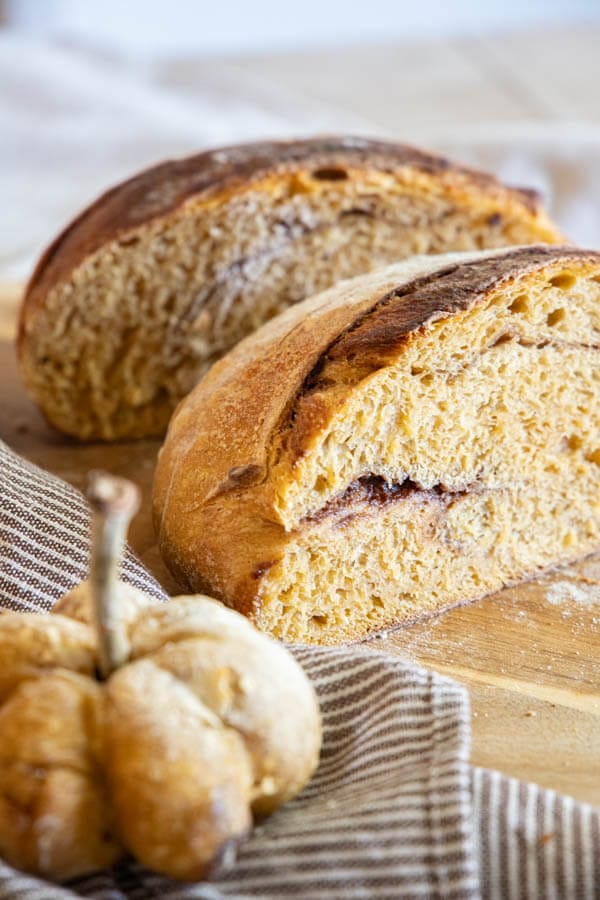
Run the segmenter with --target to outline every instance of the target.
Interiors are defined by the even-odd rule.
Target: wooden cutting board
[[[600,805],[600,554],[573,566],[421,623],[409,626],[366,644],[375,651],[387,651],[427,665],[465,684],[470,692],[472,711],[472,762],[569,793],[579,799]],[[140,441],[109,445],[80,445],[55,433],[44,423],[21,387],[14,358],[13,341],[20,287],[0,284],[0,435],[14,450],[80,488],[89,470],[98,467],[135,480],[141,487],[144,502],[129,534],[132,547],[169,592],[177,589],[163,565],[156,547],[150,517],[151,483],[159,441]]]

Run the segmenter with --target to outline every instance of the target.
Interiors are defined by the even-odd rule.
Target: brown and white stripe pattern
[[[89,553],[89,515],[87,506],[81,494],[68,484],[19,458],[0,440],[0,603],[2,607],[22,611],[48,611],[56,600],[72,587],[87,577]],[[158,584],[144,569],[129,551],[124,560],[122,572],[123,578],[160,599],[166,599]]]
[[[324,744],[319,770],[305,793],[260,825],[240,852],[235,869],[211,884],[178,885],[131,863],[59,888],[22,874],[0,862],[0,900],[66,900],[81,896],[104,900],[148,900],[216,900],[254,898],[382,898],[492,898],[562,900],[600,897],[600,826],[597,812],[568,798],[469,766],[468,698],[463,688],[440,676],[363,648],[298,648],[294,651],[315,685],[323,712]],[[57,597],[84,577],[87,569],[88,513],[82,497],[72,488],[17,458],[0,442],[0,604],[6,608],[48,610]],[[124,565],[124,577],[164,600],[159,587],[130,554]]]
[[[600,896],[600,813],[589,805],[577,803],[571,798],[540,787],[503,776],[499,773],[475,768],[473,772],[473,810],[477,833],[478,855],[481,861],[480,880],[482,895],[491,900],[526,900],[530,898],[591,900]]]

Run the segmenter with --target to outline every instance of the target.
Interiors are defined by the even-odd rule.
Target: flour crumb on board
[[[578,584],[574,582],[566,581],[551,583],[546,590],[546,600],[553,605],[561,605],[565,603],[572,602],[584,606],[590,606],[594,604],[600,604],[600,584]]]

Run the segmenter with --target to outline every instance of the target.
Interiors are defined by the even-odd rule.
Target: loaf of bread
[[[42,257],[29,284],[22,309],[18,347],[24,383],[48,420],[60,430],[85,440],[135,437],[163,434],[172,411],[214,361],[262,323],[289,306],[339,281],[411,255],[560,240],[558,231],[542,211],[535,193],[505,188],[494,179],[400,144],[345,138],[333,138],[231,147],[160,165],[107,192],[64,231]]]
[[[360,639],[368,634],[479,597],[557,563],[589,553],[600,545],[600,253],[569,248],[537,246],[415,259],[345,282],[291,309],[249,337],[215,365],[174,414],[159,461],[155,484],[155,518],[163,557],[182,584],[208,591],[249,616],[259,627],[284,640],[321,644]]]

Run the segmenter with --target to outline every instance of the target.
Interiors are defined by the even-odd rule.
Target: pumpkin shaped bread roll
[[[591,251],[538,246],[416,259],[344,283],[291,309],[245,340],[210,371],[174,414],[159,460],[155,484],[155,520],[163,557],[181,583],[213,594],[250,617],[257,626],[283,640],[322,644],[352,640],[480,596],[555,564],[592,552],[600,542],[600,254]]]
[[[246,619],[207,597],[179,597],[161,605],[113,577],[106,565],[108,543],[95,555],[99,563],[91,578],[61,600],[49,616],[8,612],[0,616],[0,857],[15,866],[49,879],[64,880],[111,866],[129,853],[157,872],[184,880],[199,880],[234,861],[236,848],[251,830],[254,816],[268,814],[302,790],[318,763],[321,733],[319,710],[314,691],[302,669],[286,649],[257,631]]]
[[[70,224],[43,255],[30,281],[22,309],[18,345],[23,382],[49,421],[59,429],[84,440],[128,438],[163,434],[173,409],[215,360],[273,315],[338,281],[415,254],[560,240],[559,232],[546,216],[535,192],[507,188],[493,178],[401,144],[341,137],[283,142],[255,143],[220,149],[154,167],[107,192]]]

